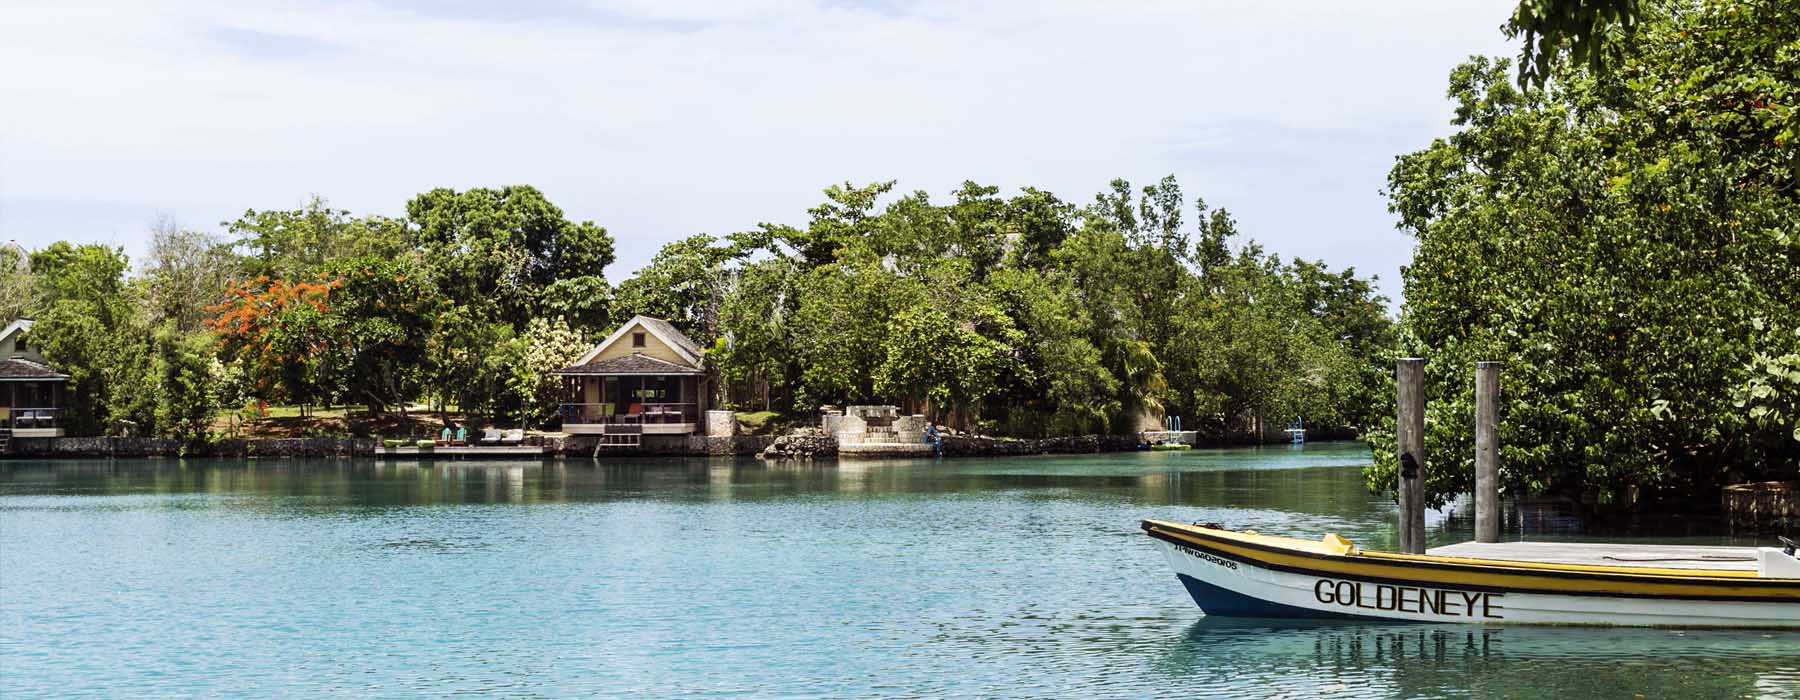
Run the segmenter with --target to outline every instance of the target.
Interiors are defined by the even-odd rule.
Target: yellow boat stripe
[[[1388,554],[1337,555],[1325,552],[1322,543],[1204,529],[1159,521],[1146,521],[1146,530],[1175,542],[1190,544],[1239,559],[1297,573],[1382,579],[1402,583],[1431,583],[1462,587],[1577,595],[1617,595],[1639,597],[1718,598],[1800,602],[1800,581],[1718,576],[1711,570],[1697,577],[1692,571],[1667,570],[1646,574],[1625,567],[1515,566],[1513,562]]]

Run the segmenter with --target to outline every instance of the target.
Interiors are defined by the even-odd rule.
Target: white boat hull
[[[1367,619],[1439,623],[1696,627],[1761,627],[1800,628],[1800,600],[1750,601],[1550,594],[1465,587],[1452,584],[1367,579],[1338,572],[1300,572],[1279,570],[1228,554],[1159,539],[1155,541],[1201,609],[1209,615],[1296,618]]]

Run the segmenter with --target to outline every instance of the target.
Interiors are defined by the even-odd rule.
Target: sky
[[[594,220],[615,236],[619,261],[607,273],[616,282],[646,262],[662,244],[697,233],[728,234],[764,222],[802,224],[828,184],[885,180],[944,199],[966,179],[1009,192],[1031,185],[1084,204],[1116,177],[1142,186],[1173,173],[1187,196],[1232,211],[1244,233],[1278,254],[1318,259],[1380,277],[1382,290],[1397,300],[1412,240],[1394,227],[1382,190],[1394,158],[1451,132],[1446,76],[1467,55],[1514,53],[1499,31],[1512,0],[1383,0],[1379,2],[774,1],[532,0],[374,0],[302,2],[9,1],[0,4],[0,234],[33,249],[57,240],[114,244],[140,259],[156,218],[216,231],[248,209],[297,209],[314,193],[355,214],[402,215],[408,198],[429,189],[534,184],[574,220]]]

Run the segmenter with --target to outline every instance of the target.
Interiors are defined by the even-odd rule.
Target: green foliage
[[[130,264],[122,249],[95,244],[73,245],[63,240],[31,253],[29,266],[52,302],[71,302],[80,304],[105,323],[114,323],[128,315],[130,302],[126,295],[125,272]]]
[[[110,335],[104,325],[78,301],[69,300],[55,303],[39,318],[31,332],[31,340],[50,364],[69,377],[65,385],[62,419],[65,430],[71,434],[101,434],[107,417],[105,406],[111,387],[108,378],[109,353],[107,346]]]
[[[587,338],[562,319],[540,319],[531,320],[523,334],[503,344],[490,359],[494,367],[505,373],[503,403],[521,423],[532,424],[541,422],[553,414],[563,395],[561,379],[547,373],[569,366],[591,347]]]
[[[249,252],[243,263],[247,276],[295,280],[312,278],[342,260],[368,257],[391,258],[410,248],[405,221],[378,216],[352,217],[348,211],[330,209],[327,201],[314,194],[303,208],[294,210],[247,211],[238,221],[226,223],[229,232],[239,237],[235,244]]]
[[[720,245],[714,237],[702,234],[670,243],[661,248],[648,265],[618,287],[617,305],[624,313],[621,322],[633,315],[647,315],[669,321],[703,347],[711,345],[717,335],[718,319],[730,279],[724,267],[727,262],[741,257],[742,252],[731,246]]]
[[[599,277],[614,260],[613,241],[604,229],[589,222],[572,222],[539,191],[528,186],[512,186],[499,189],[478,188],[460,192],[441,188],[419,195],[406,205],[415,241],[427,264],[434,272],[439,290],[453,305],[466,306],[484,321],[508,324],[520,331],[543,311],[545,289],[559,281]],[[563,290],[558,302],[566,306],[572,301]]]
[[[159,331],[155,336],[157,387],[154,413],[157,425],[163,433],[188,443],[203,443],[208,436],[210,422],[221,406],[219,377],[214,366],[216,362],[212,357],[215,341],[205,334],[183,335],[171,327]]]
[[[963,427],[996,426],[1018,435],[1067,434],[1158,426],[1165,410],[1208,420],[1223,435],[1240,436],[1257,422],[1307,416],[1329,423],[1360,425],[1379,410],[1383,377],[1378,365],[1392,341],[1389,322],[1369,282],[1315,263],[1283,263],[1252,245],[1233,255],[1234,221],[1200,203],[1195,225],[1186,224],[1179,184],[1169,177],[1141,191],[1120,180],[1084,211],[1031,188],[1009,199],[992,187],[965,182],[948,204],[935,204],[925,192],[910,193],[880,206],[893,183],[831,187],[806,230],[772,225],[730,237],[728,245],[703,236],[669,245],[641,278],[621,285],[621,313],[648,308],[669,316],[712,346],[708,357],[740,404],[797,412],[822,403],[893,402]]]
[[[418,400],[535,423],[553,414],[565,388],[546,374],[571,363],[622,319],[638,313],[666,319],[703,346],[720,403],[791,417],[822,403],[893,402],[959,426],[1027,435],[1077,434],[1157,425],[1164,410],[1202,413],[1223,431],[1240,430],[1244,412],[1337,418],[1364,415],[1369,393],[1342,383],[1381,374],[1364,366],[1388,326],[1369,282],[1310,263],[1287,265],[1251,245],[1233,253],[1234,221],[1201,205],[1190,225],[1179,184],[1169,177],[1141,190],[1121,180],[1085,209],[1031,187],[1009,197],[993,186],[966,181],[942,202],[921,191],[895,195],[892,182],[830,187],[804,227],[768,224],[720,238],[701,234],[670,243],[638,274],[613,285],[602,274],[613,259],[612,240],[600,226],[571,221],[531,187],[425,192],[408,203],[406,220],[353,216],[316,198],[294,211],[250,211],[228,227],[235,241],[160,224],[142,277],[126,283],[126,259],[114,248],[57,244],[33,254],[29,269],[0,270],[0,300],[21,309],[55,308],[44,327],[47,351],[75,376],[71,398],[83,430],[121,421],[192,441],[203,439],[210,407],[262,399],[308,406],[358,401],[379,412]],[[1186,358],[1204,332],[1220,345]]]
[[[373,412],[404,403],[419,394],[426,369],[431,361],[427,346],[442,301],[419,263],[410,258],[363,258],[340,261],[332,265],[332,277],[340,282],[329,294],[329,312],[324,315],[323,335],[329,350],[322,355],[330,362],[325,379],[340,400],[366,403]]]
[[[1520,86],[1542,86],[1549,78],[1552,68],[1562,54],[1567,53],[1570,59],[1598,72],[1619,60],[1622,44],[1632,38],[1645,3],[1640,0],[1521,0],[1505,27],[1507,38],[1523,38],[1519,78]]]
[[[797,306],[798,267],[790,258],[778,257],[747,264],[735,273],[735,283],[723,301],[719,314],[719,336],[707,354],[707,360],[719,373],[734,405],[744,406],[756,403],[766,411],[773,408],[778,398],[784,407],[791,405],[800,372],[789,322]]]
[[[231,251],[231,244],[211,233],[181,228],[164,219],[153,226],[147,267],[140,279],[149,309],[149,319],[152,323],[173,322],[179,332],[190,333],[202,330],[210,316],[208,308],[225,300],[232,280],[238,276],[243,262]]]
[[[1790,4],[1708,2],[1647,18],[1615,68],[1598,74],[1571,68],[1543,89],[1521,90],[1507,80],[1507,62],[1475,58],[1451,74],[1459,132],[1400,159],[1390,177],[1391,207],[1420,242],[1412,265],[1406,268],[1405,351],[1428,357],[1428,447],[1432,461],[1430,490],[1439,500],[1469,487],[1473,361],[1495,359],[1506,361],[1502,406],[1503,477],[1512,490],[1576,495],[1635,487],[1645,494],[1701,495],[1732,481],[1791,473],[1800,449],[1784,420],[1785,357],[1796,350],[1792,329],[1800,315],[1800,207],[1793,103],[1800,92],[1800,9]],[[1371,482],[1379,488],[1391,482],[1391,464],[1379,464]]]

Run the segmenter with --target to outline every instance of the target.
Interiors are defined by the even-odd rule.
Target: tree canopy
[[[1440,499],[1468,488],[1472,436],[1470,366],[1476,359],[1506,361],[1502,413],[1503,477],[1513,490],[1576,496],[1589,492],[1701,495],[1724,483],[1791,472],[1800,459],[1800,424],[1795,418],[1800,358],[1800,170],[1795,101],[1800,91],[1800,8],[1791,3],[1706,1],[1646,7],[1634,40],[1621,48],[1620,62],[1606,71],[1562,62],[1546,87],[1521,89],[1509,80],[1509,62],[1478,57],[1454,69],[1450,82],[1458,132],[1399,159],[1388,179],[1392,210],[1419,242],[1412,264],[1402,270],[1406,289],[1402,333],[1405,350],[1428,358],[1430,491]],[[1392,483],[1392,461],[1381,457],[1370,477],[1376,487]]]

